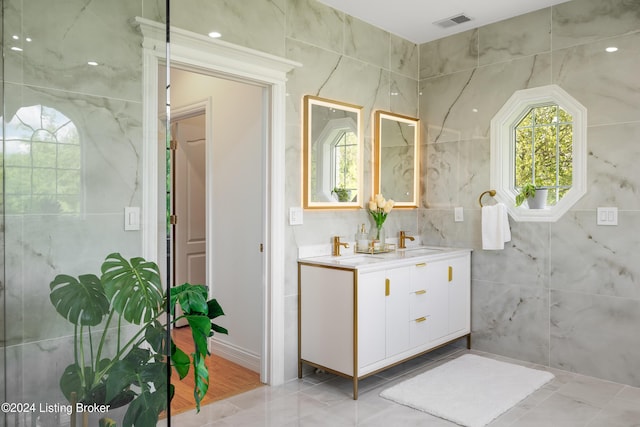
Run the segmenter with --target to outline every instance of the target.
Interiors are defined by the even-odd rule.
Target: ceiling
[[[565,2],[568,0],[411,0],[318,0],[318,1],[389,32],[418,44],[427,42],[540,9]],[[447,19],[463,14],[472,20],[460,24],[456,24],[447,28],[443,28],[433,23],[444,20],[451,24],[455,23]]]

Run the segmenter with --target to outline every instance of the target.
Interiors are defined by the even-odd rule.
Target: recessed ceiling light
[[[33,40],[29,37],[27,37],[24,39],[28,42],[31,42]]]
[[[88,61],[87,64],[91,66],[95,66],[99,65],[98,62],[94,61]]]
[[[19,52],[21,52],[24,50],[21,48],[16,46],[12,46],[14,47],[11,47],[11,50]]]
[[[14,35],[11,37],[15,40],[19,40],[19,36],[18,35]]]
[[[612,47],[607,47],[605,50],[610,53],[615,52],[619,49],[618,48],[614,46],[610,46]]]
[[[220,38],[222,34],[216,31],[213,31],[209,33],[208,32],[208,36],[212,38]]]

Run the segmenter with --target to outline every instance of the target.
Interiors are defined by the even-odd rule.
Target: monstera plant
[[[56,310],[74,326],[73,362],[64,371],[60,379],[61,391],[70,402],[75,395],[78,403],[89,405],[108,405],[111,410],[128,404],[123,422],[123,426],[150,427],[156,425],[160,414],[167,409],[168,397],[173,397],[174,388],[168,377],[170,372],[176,371],[180,379],[184,378],[193,366],[195,383],[194,396],[197,409],[208,388],[209,377],[204,358],[208,355],[207,339],[216,332],[226,334],[227,330],[213,323],[213,319],[225,313],[215,299],[207,300],[208,292],[206,286],[186,284],[171,288],[168,298],[162,286],[158,265],[138,257],[127,260],[116,252],[107,256],[101,267],[101,275],[86,274],[76,277],[60,274],[50,284],[50,299]],[[195,350],[190,357],[168,337],[167,327],[184,317],[191,328]],[[176,303],[180,305],[183,315],[175,316]],[[124,328],[128,325],[137,325],[137,328]]]

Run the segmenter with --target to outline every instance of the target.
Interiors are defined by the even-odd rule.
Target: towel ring
[[[481,195],[479,197],[478,202],[481,208],[483,207],[482,200],[482,199],[485,194],[489,194],[492,198],[493,197],[496,195],[496,190],[488,190],[481,193]]]

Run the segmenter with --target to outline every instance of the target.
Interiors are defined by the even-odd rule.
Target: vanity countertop
[[[299,258],[298,262],[308,264],[331,267],[362,270],[377,270],[383,268],[390,268],[410,264],[418,260],[419,258],[423,261],[434,261],[450,257],[451,255],[467,253],[471,252],[471,249],[430,246],[416,246],[405,249],[398,249],[392,252],[371,254],[365,253],[345,253],[339,256],[319,256]]]

